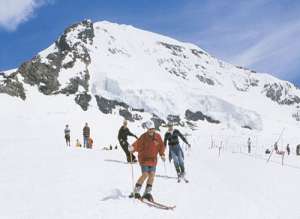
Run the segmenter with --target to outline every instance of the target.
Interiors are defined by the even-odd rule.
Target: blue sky
[[[191,42],[198,45],[216,57],[237,65],[245,66],[260,72],[268,72],[280,78],[292,81],[300,86],[300,1],[296,0],[239,0],[176,0],[112,0],[108,1],[94,0],[0,0],[0,71],[17,67],[23,62],[30,59],[38,52],[47,47],[62,33],[65,28],[71,24],[87,18],[97,21],[104,20],[120,23],[130,24],[137,27],[170,36],[183,41]]]

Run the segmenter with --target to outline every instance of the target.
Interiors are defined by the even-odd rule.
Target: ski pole
[[[131,171],[132,185],[132,190],[134,193],[134,174],[133,165],[132,158],[132,154],[130,151],[130,157],[131,163],[130,161],[131,165]]]
[[[279,144],[278,143],[282,136],[285,129],[284,127],[278,139],[275,143],[275,144]],[[269,162],[273,153],[274,149],[275,148],[273,148],[268,159],[267,160],[267,164]],[[282,160],[282,162],[283,162],[283,161]]]
[[[278,143],[282,136],[285,129],[284,127],[277,141],[276,142]]]

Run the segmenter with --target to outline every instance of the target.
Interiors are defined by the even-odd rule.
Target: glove
[[[166,160],[165,156],[163,156],[165,155],[161,156],[162,161],[165,162]]]
[[[131,144],[128,148],[128,150],[131,154],[132,153],[134,152],[134,148]]]

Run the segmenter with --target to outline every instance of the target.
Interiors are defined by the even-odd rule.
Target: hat
[[[150,120],[145,123],[145,127],[148,129],[154,129],[155,127],[154,123],[152,123],[154,122]]]

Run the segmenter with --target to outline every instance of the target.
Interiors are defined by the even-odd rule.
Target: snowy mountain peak
[[[263,117],[271,111],[286,115],[284,119],[290,119],[296,104],[300,103],[300,94],[298,89],[289,82],[285,82],[265,74],[260,74],[242,67],[235,66],[219,60],[197,46],[190,43],[184,43],[162,35],[138,29],[128,25],[121,25],[104,21],[93,23],[88,19],[68,27],[60,37],[50,46],[36,55],[33,59],[24,63],[15,71],[0,76],[0,93],[5,93],[26,100],[26,87],[34,85],[43,95],[66,95],[73,99],[86,112],[94,102],[103,114],[112,114],[116,112],[130,121],[142,121],[150,116],[156,123],[157,127],[169,120],[183,125],[188,123],[191,127],[195,127],[204,121],[216,124],[224,124],[230,127],[236,127],[259,130],[263,129]]]

